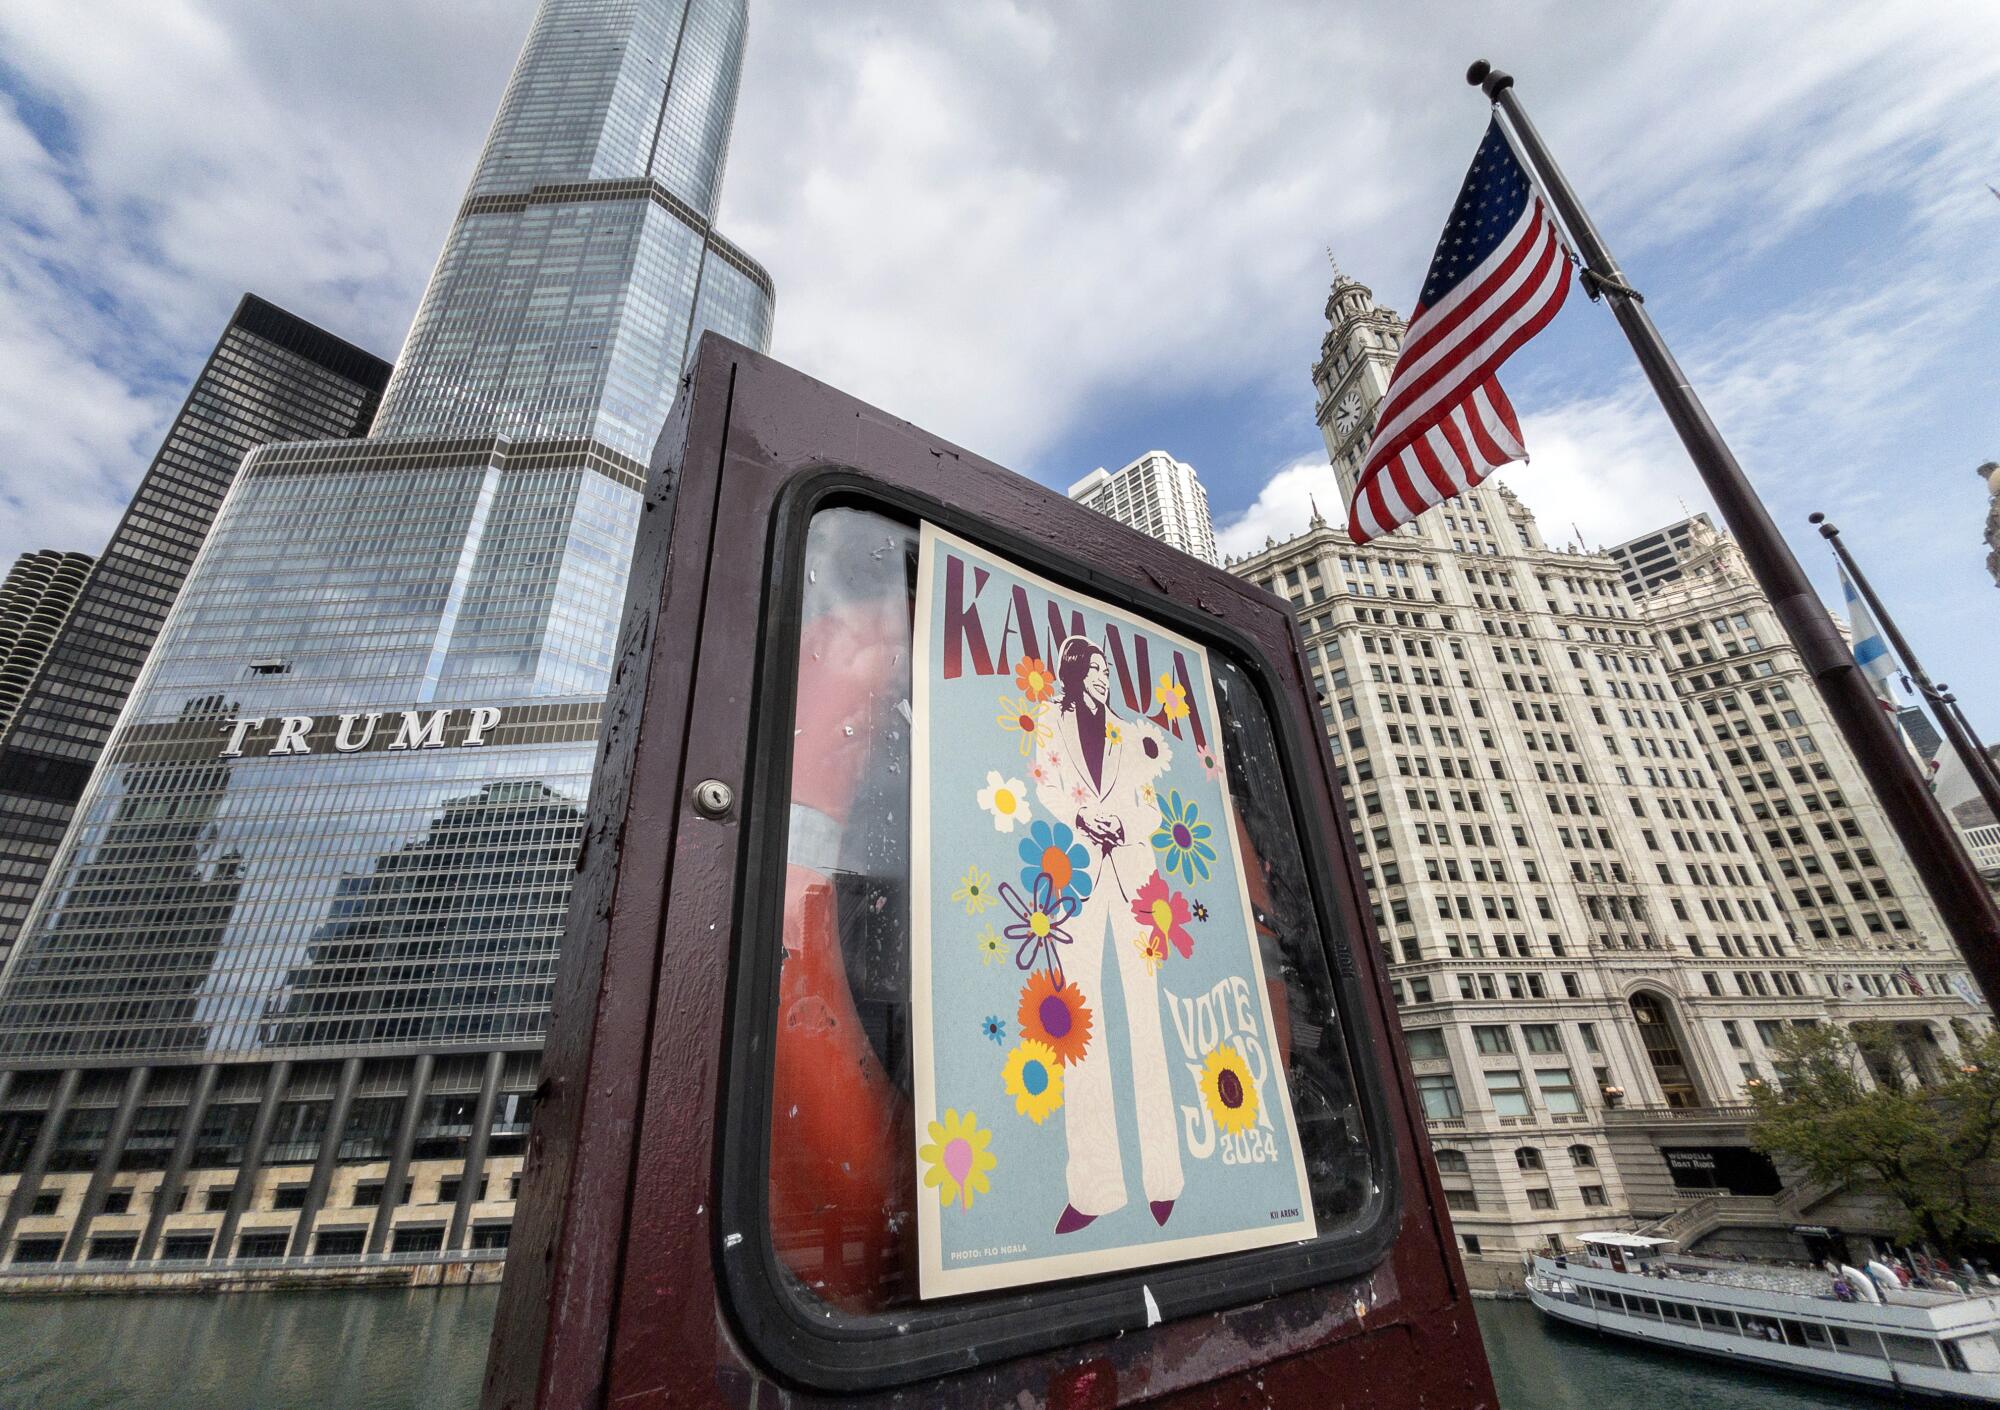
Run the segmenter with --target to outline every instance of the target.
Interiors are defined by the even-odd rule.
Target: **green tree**
[[[1749,1087],[1756,1110],[1752,1133],[1756,1146],[1819,1182],[1835,1185],[1875,1184],[1899,1206],[1904,1218],[1902,1238],[1927,1241],[1942,1252],[1958,1256],[1969,1242],[2000,1238],[2000,1204],[1994,1197],[2000,1158],[2000,1035],[1990,1033],[1964,1043],[1961,1061],[1928,1087],[1897,1079],[1869,1081],[1866,1073],[1894,1074],[1893,1043],[1881,1025],[1857,1025],[1855,1030],[1823,1024],[1789,1027],[1775,1044],[1780,1083],[1757,1083]]]

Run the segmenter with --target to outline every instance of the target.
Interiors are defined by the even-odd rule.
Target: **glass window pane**
[[[808,533],[800,647],[803,676],[796,713],[783,932],[776,1005],[768,1206],[778,1260],[806,1305],[849,1315],[908,1310],[918,1306],[911,1049],[909,780],[912,604],[918,526],[858,508],[821,510]],[[1221,655],[1210,654],[1220,725],[1274,1021],[1281,1044],[1320,1237],[1337,1239],[1354,1229],[1369,1208],[1375,1181],[1325,937],[1311,901],[1301,854],[1270,722],[1250,678]],[[999,915],[999,876],[975,870],[963,879],[966,906]],[[995,965],[1015,963],[1014,947],[976,923],[969,935]]]

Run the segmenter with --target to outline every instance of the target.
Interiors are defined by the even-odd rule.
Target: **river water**
[[[0,1300],[0,1407],[66,1410],[468,1410],[475,1405],[498,1288],[481,1288]],[[1481,1302],[1478,1309],[1504,1410],[1823,1410],[1845,1398],[1799,1383],[1753,1376],[1549,1328],[1526,1303]]]

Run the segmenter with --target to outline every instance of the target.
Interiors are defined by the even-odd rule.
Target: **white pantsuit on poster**
[[[1138,944],[1148,928],[1133,916],[1132,901],[1157,868],[1150,840],[1161,818],[1153,787],[1170,762],[1170,738],[1148,719],[1118,720],[1107,709],[1058,708],[1051,737],[1036,750],[1036,793],[1048,815],[1073,827],[1090,856],[1091,893],[1066,926],[1073,938],[1060,954],[1065,982],[1075,985],[1095,1016],[1094,1035],[1082,1059],[1064,1073],[1068,1201],[1075,1212],[1092,1218],[1110,1213],[1128,1202],[1119,1138],[1110,1033],[1106,1029],[1104,997],[1114,971],[1123,1003],[1144,1196],[1164,1223],[1163,1205],[1179,1198],[1184,1181],[1156,978]],[[1103,747],[1095,777],[1079,729],[1104,731]]]

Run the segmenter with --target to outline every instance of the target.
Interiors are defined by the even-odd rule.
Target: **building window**
[[[60,1237],[26,1237],[16,1240],[13,1263],[55,1263],[59,1259],[63,1243]]]
[[[227,1186],[209,1186],[205,1192],[205,1201],[204,1208],[209,1212],[222,1212],[227,1210],[234,1193],[234,1185]]]
[[[106,1193],[100,1212],[107,1215],[123,1215],[129,1211],[133,1192],[129,1189],[114,1189]]]
[[[1448,1210],[1459,1212],[1477,1211],[1479,1207],[1476,1194],[1472,1189],[1446,1189],[1445,1193]]]
[[[473,1229],[471,1247],[475,1249],[504,1250],[509,1247],[511,1224],[502,1222],[475,1225]]]
[[[379,1207],[383,1201],[384,1181],[363,1181],[355,1185],[352,1203],[353,1207],[362,1208]]]
[[[319,1232],[314,1239],[313,1256],[352,1256],[361,1254],[364,1250],[366,1231],[359,1228],[349,1229],[330,1229]]]
[[[1481,1254],[1481,1244],[1479,1235],[1463,1234],[1461,1238],[1464,1250],[1468,1254],[1477,1255]]]
[[[1568,1152],[1572,1164],[1579,1168],[1594,1168],[1596,1164],[1594,1152],[1588,1145],[1577,1144],[1569,1147]]]
[[[1529,1114],[1529,1108],[1520,1072],[1512,1070],[1486,1073],[1486,1083],[1494,1111],[1501,1116],[1525,1116]]]
[[[213,1233],[204,1231],[199,1233],[171,1234],[166,1237],[162,1246],[161,1259],[171,1261],[204,1261],[208,1259],[213,1245]]]
[[[1563,1051],[1558,1028],[1552,1024],[1523,1024],[1522,1032],[1528,1052],[1535,1054],[1555,1054]]]
[[[1408,1030],[1405,1035],[1410,1057],[1416,1061],[1444,1059],[1447,1055],[1443,1034],[1439,1028]]]
[[[1516,1150],[1515,1155],[1518,1169],[1525,1171],[1540,1171],[1545,1168],[1542,1154],[1538,1148],[1524,1146]]]
[[[1426,1117],[1430,1119],[1456,1119],[1462,1117],[1463,1111],[1455,1081],[1449,1074],[1418,1077],[1417,1086]]]
[[[239,1239],[237,1247],[237,1258],[271,1259],[282,1258],[287,1254],[290,1239],[290,1232],[282,1230],[259,1230],[245,1232]]]
[[[91,1262],[131,1262],[135,1256],[138,1236],[134,1234],[99,1235],[89,1241],[86,1257]]]
[[[44,1217],[53,1216],[59,1213],[62,1195],[60,1190],[38,1192],[33,1200],[30,1213],[34,1217]]]
[[[439,1204],[456,1204],[463,1184],[462,1175],[448,1175],[440,1178],[435,1202]]]
[[[399,1254],[406,1253],[437,1252],[442,1250],[445,1229],[440,1225],[424,1226],[400,1226],[395,1229],[392,1240],[391,1251]]]
[[[1580,1101],[1569,1068],[1540,1070],[1535,1074],[1544,1107],[1552,1114],[1575,1114],[1581,1111]]]
[[[1436,1149],[1433,1154],[1440,1173],[1449,1174],[1469,1174],[1468,1160],[1464,1152],[1453,1149]]]
[[[1475,1025],[1473,1031],[1478,1052],[1484,1055],[1505,1055],[1514,1052],[1508,1028],[1502,1025]]]
[[[1554,1200],[1551,1190],[1544,1188],[1531,1188],[1526,1191],[1529,1205],[1532,1209],[1541,1210],[1550,1210],[1554,1208]]]
[[[279,1185],[274,1193],[272,1208],[279,1211],[303,1209],[309,1186],[302,1184]]]
[[[1607,1205],[1606,1195],[1602,1187],[1595,1185],[1584,1185],[1580,1187],[1582,1202],[1588,1207],[1603,1207]]]

